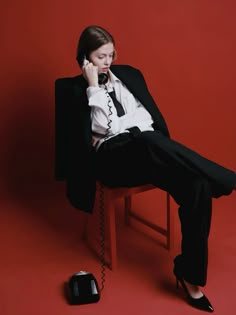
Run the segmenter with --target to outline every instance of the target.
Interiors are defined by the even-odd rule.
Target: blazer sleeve
[[[147,93],[147,99],[149,104],[151,104],[153,109],[151,113],[154,120],[154,129],[159,130],[165,135],[165,136],[170,137],[170,135],[168,127],[163,115],[162,114],[160,110],[152,96],[148,88],[147,84],[143,75],[141,71],[136,69],[138,72],[144,85],[145,89]]]
[[[96,179],[94,165],[94,150],[92,144],[92,140],[90,114],[90,109],[87,105],[87,99],[85,90],[81,88],[75,78],[60,78],[55,81],[55,105],[56,103],[55,128],[56,132],[55,137],[55,149],[56,157],[55,170],[56,180],[66,180],[66,195],[71,204],[76,208],[86,212],[92,212],[94,203],[96,188]]]

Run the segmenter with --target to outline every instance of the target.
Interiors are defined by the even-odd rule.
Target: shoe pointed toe
[[[203,294],[203,296],[199,298],[193,298],[190,294],[185,283],[183,275],[183,271],[182,267],[181,256],[177,256],[174,261],[175,264],[174,269],[173,271],[177,281],[176,283],[178,289],[178,282],[180,282],[182,287],[186,293],[187,299],[190,305],[200,310],[211,312],[215,311],[214,310],[214,309],[207,297]]]
[[[193,297],[188,296],[190,304],[194,307],[199,309],[202,310],[210,312],[213,312],[214,310],[214,309],[210,302],[204,294],[201,298],[197,299],[191,298]]]

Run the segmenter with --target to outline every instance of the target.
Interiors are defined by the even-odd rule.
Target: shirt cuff
[[[89,98],[93,96],[97,93],[102,90],[100,87],[99,87],[92,86],[88,87],[86,91],[88,99]]]

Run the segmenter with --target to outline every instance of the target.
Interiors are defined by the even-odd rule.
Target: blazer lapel
[[[124,66],[115,65],[111,67],[111,71],[124,83],[129,90],[143,105],[150,113],[154,119],[157,117],[157,107],[153,99],[148,90],[145,82],[143,78],[140,74],[138,75],[137,76],[137,72],[129,71],[126,70]]]
[[[125,84],[132,94],[136,97],[141,101],[143,98],[143,88],[140,89],[140,83],[138,79],[133,75],[132,77],[131,73],[127,72],[122,66],[120,67],[117,65],[111,67],[111,71]]]

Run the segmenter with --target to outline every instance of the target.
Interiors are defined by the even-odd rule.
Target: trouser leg
[[[101,156],[99,165],[103,165],[102,167],[101,178],[113,187],[131,185],[139,183],[151,183],[160,188],[170,193],[179,205],[179,215],[181,224],[182,238],[182,254],[178,257],[181,261],[184,278],[191,283],[198,285],[205,285],[207,276],[208,248],[208,239],[210,228],[212,204],[212,197],[221,197],[219,196],[230,194],[235,185],[236,177],[234,172],[206,159],[195,152],[170,139],[167,138],[157,132],[147,132],[141,134],[137,139],[137,141],[112,152],[105,152]],[[109,171],[113,169],[112,175]],[[137,169],[137,165],[141,166]]]
[[[181,254],[178,258],[178,264],[182,271],[182,274],[185,279],[192,284],[204,286],[206,284],[207,276],[208,254],[208,238],[211,224],[212,206],[212,195],[211,188],[208,181],[204,178],[193,176],[186,176],[177,173],[172,175],[168,172],[161,174],[156,181],[151,181],[154,185],[164,190],[169,192],[179,206],[179,215],[181,226],[182,239],[181,244]]]
[[[208,238],[210,230],[212,209],[212,201],[209,183],[204,179],[196,179],[188,183],[184,189],[184,191],[176,197],[176,192],[173,194],[180,205],[179,210],[179,216],[181,224],[182,240],[181,248],[182,250],[180,267],[182,270],[184,279],[193,284],[203,286],[206,284],[207,276],[208,254]]]
[[[212,197],[222,195],[231,189],[232,183],[236,179],[232,172],[219,166],[208,160],[205,161],[203,157],[198,157],[195,153],[181,146],[181,151],[176,144],[171,145],[171,141],[156,137],[154,139],[151,137],[147,147],[150,153],[149,165],[151,165],[152,173],[152,183],[156,186],[170,193],[179,206],[179,216],[181,224],[182,240],[181,248],[182,252],[178,259],[184,278],[190,283],[203,286],[206,284],[207,276],[208,254],[208,238],[210,230],[212,209]],[[213,176],[206,175],[209,165],[221,174]],[[199,160],[203,166],[204,172],[198,167]],[[223,178],[222,183],[218,178]]]
[[[208,159],[185,146],[175,141],[164,136],[159,132],[144,132],[139,136],[139,141],[145,146],[146,146],[153,161],[156,161],[159,168],[161,162],[163,169],[169,170],[172,169],[174,177],[176,170],[184,175],[189,174],[195,175],[206,179],[210,184],[212,195],[215,198],[225,195],[229,195],[235,187],[236,183],[236,176],[235,172],[217,163]]]

